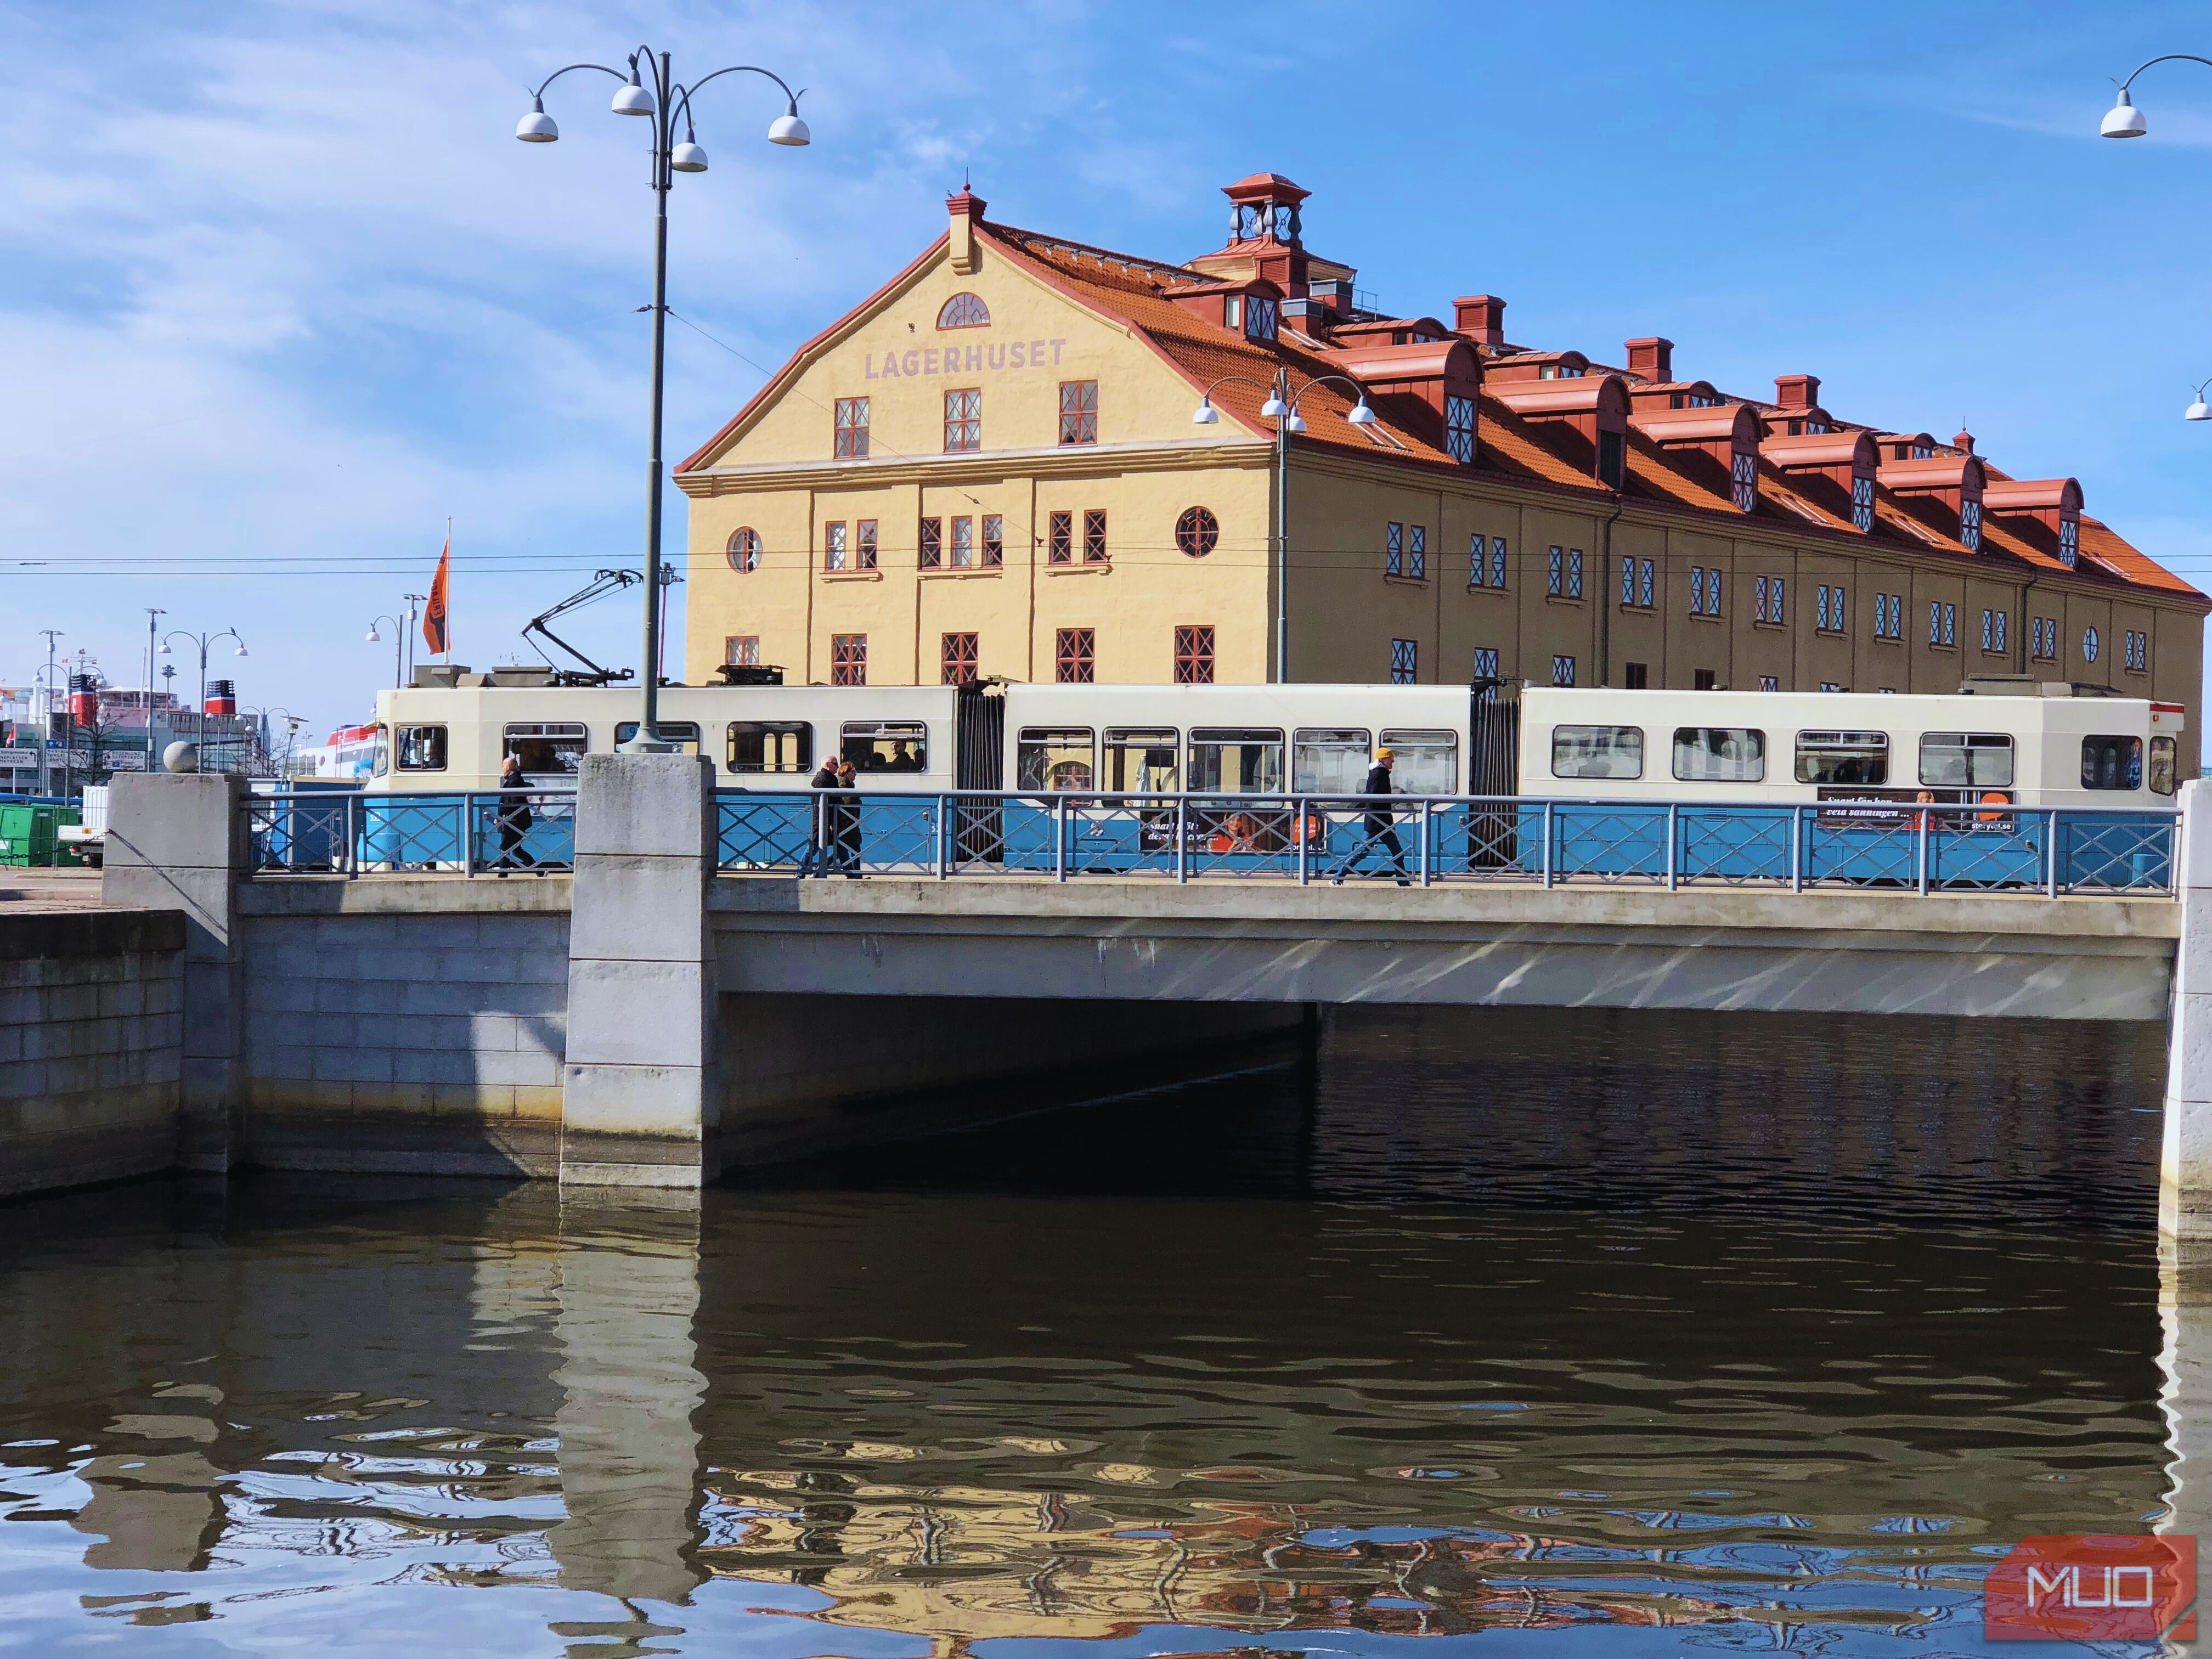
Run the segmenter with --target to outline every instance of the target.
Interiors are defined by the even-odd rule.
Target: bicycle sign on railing
[[[2172,894],[2178,813],[2003,805],[2002,808],[1826,800],[1785,804],[1462,797],[1084,793],[726,791],[717,795],[717,867],[725,873],[951,878],[1261,880],[1316,884],[1371,879],[1421,887],[1470,883],[1766,888],[2142,896]],[[277,793],[248,801],[252,874],[443,872],[468,876],[569,870],[574,862],[574,793],[521,789],[429,795]]]

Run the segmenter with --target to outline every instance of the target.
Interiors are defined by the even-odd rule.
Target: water
[[[1876,1656],[1980,1651],[1979,1575],[2026,1534],[2150,1529],[2170,1492],[2154,1212],[2160,1033],[2133,1026],[1382,1011],[1340,1017],[1313,1068],[1280,1067],[1110,1101],[711,1193],[698,1208],[590,1203],[539,1188],[294,1178],[137,1186],[0,1209],[0,1650],[30,1652],[1120,1656],[1153,1653],[1662,1655],[1720,1649]]]

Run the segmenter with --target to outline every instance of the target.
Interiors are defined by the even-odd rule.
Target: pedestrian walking
[[[518,866],[536,867],[538,862],[523,845],[534,822],[527,796],[501,794],[495,811],[499,840],[499,851],[494,866],[495,874],[502,878]],[[527,783],[519,750],[507,753],[498,781],[501,791],[526,788]]]
[[[835,755],[825,758],[811,781],[811,788],[818,793],[811,805],[807,845],[799,862],[797,878],[803,880],[811,873],[827,878],[831,870],[835,845],[831,825],[831,805],[841,779]]]
[[[1410,885],[1402,848],[1395,829],[1395,815],[1385,801],[1370,799],[1362,820],[1362,839],[1342,861],[1332,878],[1333,884],[1342,884],[1347,874],[1371,849],[1380,846],[1388,851],[1398,885]],[[1385,746],[1376,750],[1362,793],[1370,797],[1387,797],[1395,793],[1393,783],[1394,750]]]

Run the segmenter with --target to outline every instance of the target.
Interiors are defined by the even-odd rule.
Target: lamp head
[[[533,96],[533,109],[517,123],[515,136],[519,141],[540,143],[555,142],[559,137],[556,125],[544,111],[542,95]]]
[[[2211,380],[2197,386],[2195,398],[2185,410],[2183,417],[2185,421],[2197,422],[2212,420],[2212,404],[2207,404],[2204,393],[2207,386],[2212,386]]]
[[[1307,423],[1297,415],[1293,413],[1289,415],[1284,424],[1284,429],[1291,434],[1304,434],[1308,429]]]
[[[162,656],[168,656],[173,654],[172,644],[166,638],[161,644],[157,654]]]
[[[2147,125],[2142,112],[2132,104],[2128,91],[2124,88],[2119,91],[2115,106],[2106,112],[2100,124],[2100,136],[2111,138],[2138,137],[2146,135]]]
[[[688,121],[685,139],[676,146],[672,153],[670,165],[672,170],[690,173],[701,173],[708,170],[708,158],[702,147],[697,145],[694,133]]]
[[[1370,408],[1363,394],[1356,406],[1346,417],[1350,424],[1364,427],[1377,424],[1378,418]]]
[[[249,654],[247,647],[241,641],[237,646],[234,654],[237,658],[242,659],[246,658]]]
[[[811,132],[806,124],[798,114],[795,97],[788,101],[787,113],[772,123],[768,134],[770,143],[790,147],[805,147],[811,143]]]
[[[1279,418],[1289,413],[1289,406],[1278,396],[1272,393],[1261,406],[1260,412],[1264,418]]]
[[[1202,397],[1201,403],[1192,416],[1193,423],[1199,425],[1211,425],[1218,422],[1218,412],[1210,402],[1210,396]]]
[[[656,113],[656,105],[651,94],[641,85],[636,62],[632,59],[629,82],[617,90],[611,102],[612,112],[629,116],[647,117]]]
[[[380,643],[380,637],[376,625],[373,624],[365,637],[366,642],[374,643]]]

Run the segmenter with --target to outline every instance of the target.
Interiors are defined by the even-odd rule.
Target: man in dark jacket
[[[1380,846],[1388,849],[1398,885],[1410,885],[1402,848],[1395,830],[1395,814],[1384,800],[1369,800],[1362,820],[1362,839],[1340,865],[1332,879],[1334,884],[1342,884],[1347,873],[1371,848]],[[1386,797],[1393,793],[1392,769],[1395,760],[1394,751],[1387,747],[1377,749],[1362,793],[1369,797]]]
[[[812,803],[808,844],[798,865],[797,878],[803,880],[811,872],[826,878],[831,872],[835,844],[830,810],[832,795],[822,793]],[[842,784],[836,755],[826,757],[811,781],[811,787],[817,792],[836,791]]]

